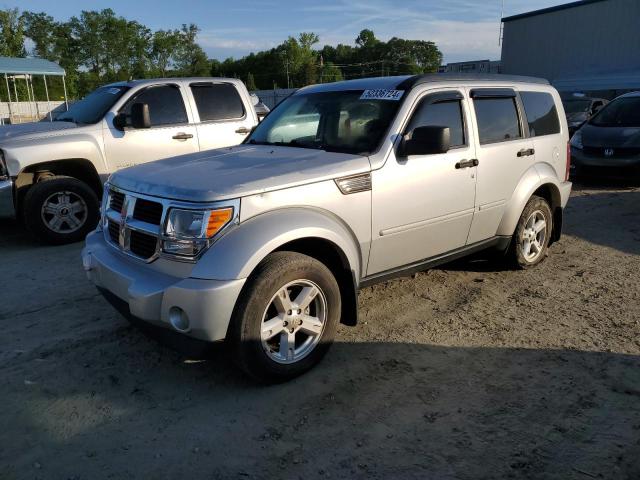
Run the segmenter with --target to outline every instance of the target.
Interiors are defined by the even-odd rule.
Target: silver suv
[[[111,302],[124,313],[205,341],[227,340],[237,364],[250,375],[264,381],[282,381],[308,370],[322,358],[333,340],[338,322],[353,324],[357,319],[357,289],[408,272],[420,270],[487,248],[502,252],[519,268],[530,268],[544,259],[548,246],[560,237],[563,211],[570,193],[567,125],[559,94],[544,80],[521,77],[440,74],[355,80],[305,87],[278,105],[240,146],[173,158],[118,171],[108,181],[102,203],[102,218],[98,229],[88,236],[82,256],[88,276]]]

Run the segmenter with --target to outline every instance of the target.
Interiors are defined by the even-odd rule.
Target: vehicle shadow
[[[640,477],[640,356],[588,351],[472,347],[398,343],[337,343],[320,366],[288,384],[261,386],[243,377],[230,364],[224,349],[217,345],[204,360],[197,361],[151,343],[143,336],[132,331],[100,345],[82,345],[63,351],[41,352],[37,375],[32,374],[29,385],[10,375],[3,389],[2,423],[5,434],[17,435],[0,451],[0,477],[11,478],[38,465],[44,478],[398,478],[550,478],[565,479],[600,478],[633,479]]]

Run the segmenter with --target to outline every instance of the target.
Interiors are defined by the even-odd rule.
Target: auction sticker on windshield
[[[398,101],[403,96],[404,90],[373,89],[372,89],[368,90],[364,90],[359,100],[385,100]]]

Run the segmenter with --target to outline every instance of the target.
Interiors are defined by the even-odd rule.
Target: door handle
[[[530,149],[521,149],[521,150],[517,152],[517,156],[520,157],[529,156],[534,155],[535,151],[533,148],[528,148]]]
[[[171,138],[178,140],[186,140],[194,137],[193,136],[192,134],[191,134],[180,132],[175,135]]]
[[[241,127],[234,131],[240,134],[247,134],[251,132],[251,129],[245,127]]]
[[[467,160],[462,160],[456,163],[455,166],[456,169],[468,168],[477,166],[480,162],[476,159],[469,159]]]

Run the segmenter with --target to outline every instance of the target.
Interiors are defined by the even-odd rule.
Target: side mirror
[[[398,153],[402,157],[413,155],[418,155],[439,154],[448,152],[450,148],[450,128],[439,126],[423,126],[415,128],[403,136]]]
[[[125,131],[124,130],[127,125],[127,121],[126,114],[122,112],[118,114],[113,118],[113,124],[115,128],[121,131]]]
[[[144,103],[134,103],[131,107],[131,125],[133,128],[140,129],[150,128],[151,124],[148,104]]]
[[[592,107],[590,115],[592,116],[599,112],[602,109],[603,105],[597,105]]]

